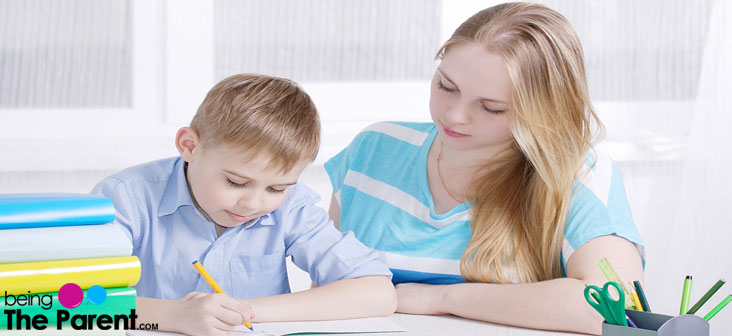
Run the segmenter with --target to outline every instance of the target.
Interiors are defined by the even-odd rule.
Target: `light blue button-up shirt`
[[[373,275],[392,276],[389,271],[378,259],[378,254],[358,241],[351,232],[341,233],[334,227],[325,210],[315,205],[320,196],[301,183],[293,185],[279,208],[246,225],[226,229],[218,238],[213,223],[204,217],[195,206],[188,189],[184,169],[185,162],[179,157],[160,160],[129,168],[106,178],[96,185],[92,193],[105,195],[113,200],[116,210],[116,222],[125,228],[134,246],[133,255],[139,257],[142,267],[141,277],[136,287],[139,296],[164,299],[179,299],[191,291],[214,292],[191,264],[198,259],[228,295],[241,298],[267,296],[290,292],[285,261],[290,255],[295,265],[308,272],[313,282],[321,286],[337,280]]]

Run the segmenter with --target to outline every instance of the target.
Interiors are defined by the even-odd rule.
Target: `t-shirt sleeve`
[[[291,190],[302,194],[287,201],[283,206],[288,209],[281,224],[289,228],[285,236],[286,254],[292,256],[293,263],[310,274],[311,279],[315,284],[324,285],[338,280],[376,275],[382,275],[391,278],[391,272],[381,263],[377,252],[367,247],[357,240],[352,232],[342,233],[335,228],[326,211],[315,204],[320,199],[316,194],[300,184],[296,190]]]
[[[645,265],[645,252],[642,240],[632,218],[621,173],[613,162],[606,156],[598,155],[594,166],[586,165],[574,187],[574,192],[570,206],[570,210],[565,228],[565,238],[562,250],[562,266],[564,271],[573,252],[593,238],[606,235],[615,235],[626,239],[636,245],[644,265]]]
[[[374,146],[375,133],[370,131],[375,127],[381,125],[388,125],[388,122],[380,122],[369,126],[356,135],[349,145],[329,160],[325,162],[324,167],[328,174],[336,198],[340,204],[339,194],[345,182],[346,176],[348,171],[354,169],[354,165],[364,165],[363,159],[369,157],[372,151],[377,150]]]
[[[110,176],[101,181],[92,189],[91,194],[96,194],[106,196],[112,200],[115,208],[115,218],[114,222],[122,227],[132,243],[135,250],[140,246],[141,228],[140,217],[136,210],[137,208],[133,202],[128,187],[120,180],[114,177]]]
[[[346,173],[348,170],[349,165],[349,161],[347,158],[349,154],[349,150],[351,150],[351,145],[342,150],[336,155],[324,163],[324,167],[329,176],[334,195],[335,194],[339,193],[343,185]]]

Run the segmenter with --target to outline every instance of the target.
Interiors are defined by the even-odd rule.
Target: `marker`
[[[215,281],[205,269],[202,264],[197,261],[199,260],[195,260],[191,263],[206,281],[213,289],[217,293],[226,294],[223,290]],[[246,321],[245,324],[246,327],[253,331],[252,324],[248,321]]]
[[[722,309],[728,304],[732,301],[732,294],[730,294],[721,302],[707,314],[704,318],[707,322],[713,317]]]
[[[645,294],[641,284],[637,279],[633,283],[640,301],[642,307],[645,312],[651,312],[650,306],[649,305]]]
[[[629,325],[630,326],[634,328],[638,328],[638,327],[629,316],[626,315],[626,318]]]
[[[629,283],[631,288],[631,292],[632,298],[636,308],[636,310],[640,311],[644,311],[644,308],[643,308],[638,294],[634,291],[632,289],[633,286],[632,283]]]
[[[725,285],[725,280],[723,279],[719,279],[702,297],[702,298],[691,307],[687,313],[688,314],[695,314],[701,306],[705,304],[719,289],[724,283]]]
[[[680,315],[686,314],[688,310],[688,304],[691,291],[692,281],[692,276],[688,275],[687,275],[684,281],[682,296],[681,306],[680,307]]]

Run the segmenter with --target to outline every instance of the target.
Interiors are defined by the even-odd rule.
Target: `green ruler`
[[[606,258],[603,258],[596,263],[608,281],[612,281],[618,283],[622,289],[624,293],[625,301],[625,308],[636,309],[635,305],[632,299],[631,293],[626,287],[617,274]]]

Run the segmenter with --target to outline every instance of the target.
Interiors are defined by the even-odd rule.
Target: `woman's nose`
[[[470,113],[469,106],[461,102],[458,102],[448,108],[445,113],[446,119],[450,122],[456,124],[465,124],[470,122]]]

